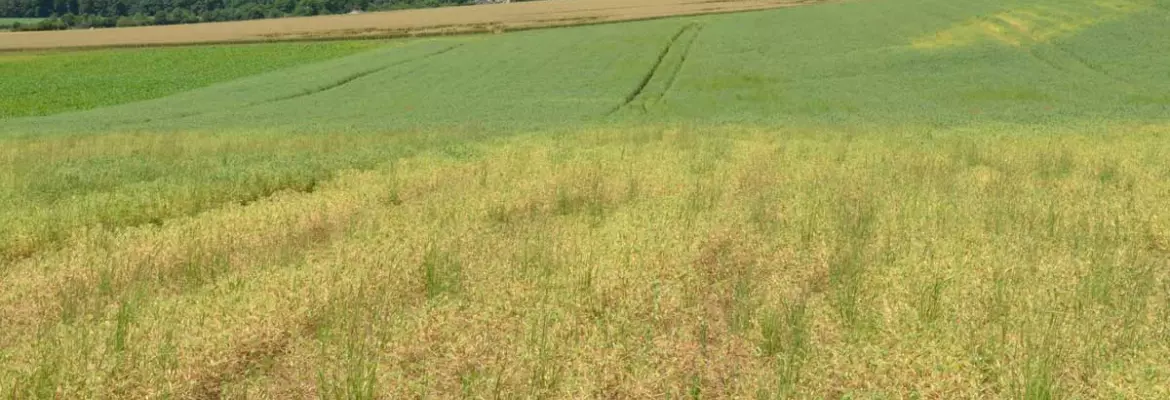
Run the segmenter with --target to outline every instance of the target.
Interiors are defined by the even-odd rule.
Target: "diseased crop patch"
[[[1170,371],[1170,224],[1163,212],[1170,193],[1170,127],[1165,114],[1167,43],[1129,39],[1165,35],[1164,10],[1144,9],[1023,46],[984,38],[968,45],[918,49],[912,40],[1003,11],[1003,3],[883,0],[764,12],[400,42],[343,57],[272,71],[148,101],[43,117],[10,119],[0,125],[0,204],[0,275],[0,392],[19,398],[412,398],[416,397],[597,398],[1165,398]],[[1097,7],[1097,3],[1032,0],[1012,8]]]
[[[45,115],[93,108],[161,97],[250,75],[351,54],[378,46],[378,42],[260,44],[244,46],[222,46],[44,53],[0,53],[0,119],[16,117]]]
[[[929,36],[913,40],[914,47],[927,49],[970,45],[985,40],[993,40],[1015,46],[1024,46],[1036,43],[1045,43],[1057,38],[1069,36],[1094,25],[1117,20],[1123,18],[1127,15],[1150,9],[1156,2],[1152,0],[1110,0],[1091,2],[1074,2],[1070,4],[1034,5],[1001,12],[988,16],[980,16]]]
[[[286,191],[243,205],[228,205],[201,214],[121,230],[75,232],[65,248],[6,265],[0,306],[8,364],[0,381],[8,392],[27,394],[44,385],[69,396],[146,396],[164,390],[177,397],[234,396],[300,397],[360,390],[385,399],[430,393],[567,397],[600,392],[615,396],[702,391],[732,398],[765,393],[804,397],[912,394],[949,397],[1016,397],[1038,390],[1098,397],[1160,397],[1160,368],[1165,368],[1168,304],[1166,263],[1170,226],[1156,215],[1167,191],[1165,130],[1124,137],[946,137],[742,130],[645,128],[641,130],[595,131],[569,135],[530,135],[475,144],[451,142],[322,181],[313,191]],[[265,146],[276,138],[243,145],[232,138],[195,135],[175,138],[180,145]],[[93,374],[118,373],[120,381],[82,379]]]

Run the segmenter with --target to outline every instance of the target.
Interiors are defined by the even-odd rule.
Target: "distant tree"
[[[293,15],[298,16],[308,16],[317,15],[319,11],[319,6],[316,0],[299,0],[293,12]]]
[[[37,24],[37,30],[62,30],[68,28],[59,18],[51,17],[40,21]]]
[[[293,12],[297,5],[297,2],[294,0],[275,0],[273,3],[275,9],[283,13],[288,14]]]

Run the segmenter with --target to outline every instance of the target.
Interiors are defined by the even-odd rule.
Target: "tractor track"
[[[684,26],[670,38],[668,42],[660,52],[654,64],[644,75],[635,89],[625,97],[621,103],[605,114],[610,116],[629,106],[636,100],[646,94],[647,87],[654,78],[664,73],[669,75],[664,79],[668,79],[667,86],[655,96],[659,98],[672,88],[677,80],[677,76],[688,56],[695,39],[701,29],[701,25],[697,23],[691,23]],[[681,47],[681,56],[678,63],[671,65],[665,63],[669,54],[674,50]],[[680,42],[680,38],[693,30],[695,34]]]

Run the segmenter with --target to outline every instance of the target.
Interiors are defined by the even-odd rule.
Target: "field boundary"
[[[848,1],[840,0],[642,0],[634,5],[622,0],[544,0],[542,1],[367,13],[358,15],[338,15],[177,25],[81,30],[0,33],[0,51],[74,50],[79,49],[256,43],[287,41],[321,41],[359,39],[385,39],[499,33],[569,26],[593,25],[699,15],[744,12]]]

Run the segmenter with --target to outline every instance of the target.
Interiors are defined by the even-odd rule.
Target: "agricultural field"
[[[781,8],[836,0],[543,0],[435,9],[419,9],[357,14],[259,20],[174,26],[158,26],[90,31],[25,32],[0,35],[0,51],[34,49],[220,43],[259,42],[278,40],[313,40],[347,38],[391,38],[452,35],[475,33],[492,33],[550,27],[649,19],[683,15],[692,15]]]
[[[867,0],[749,12],[477,35],[352,42],[292,43],[0,54],[0,88],[28,88],[38,102],[0,99],[0,284],[0,396],[15,398],[795,398],[1169,398],[1170,394],[1170,87],[1170,3],[1162,0]],[[47,66],[78,60],[69,80],[95,94],[81,106],[68,106],[73,90],[36,88]],[[162,67],[144,61],[200,58],[199,66]],[[158,84],[134,87],[136,67]],[[102,81],[126,91],[103,96]]]
[[[246,46],[175,47],[148,51],[119,49],[78,52],[30,52],[0,56],[0,76],[8,77],[0,80],[0,118],[48,115],[157,98],[243,77],[356,53],[385,45],[377,41],[356,41],[291,44],[258,44]]]

